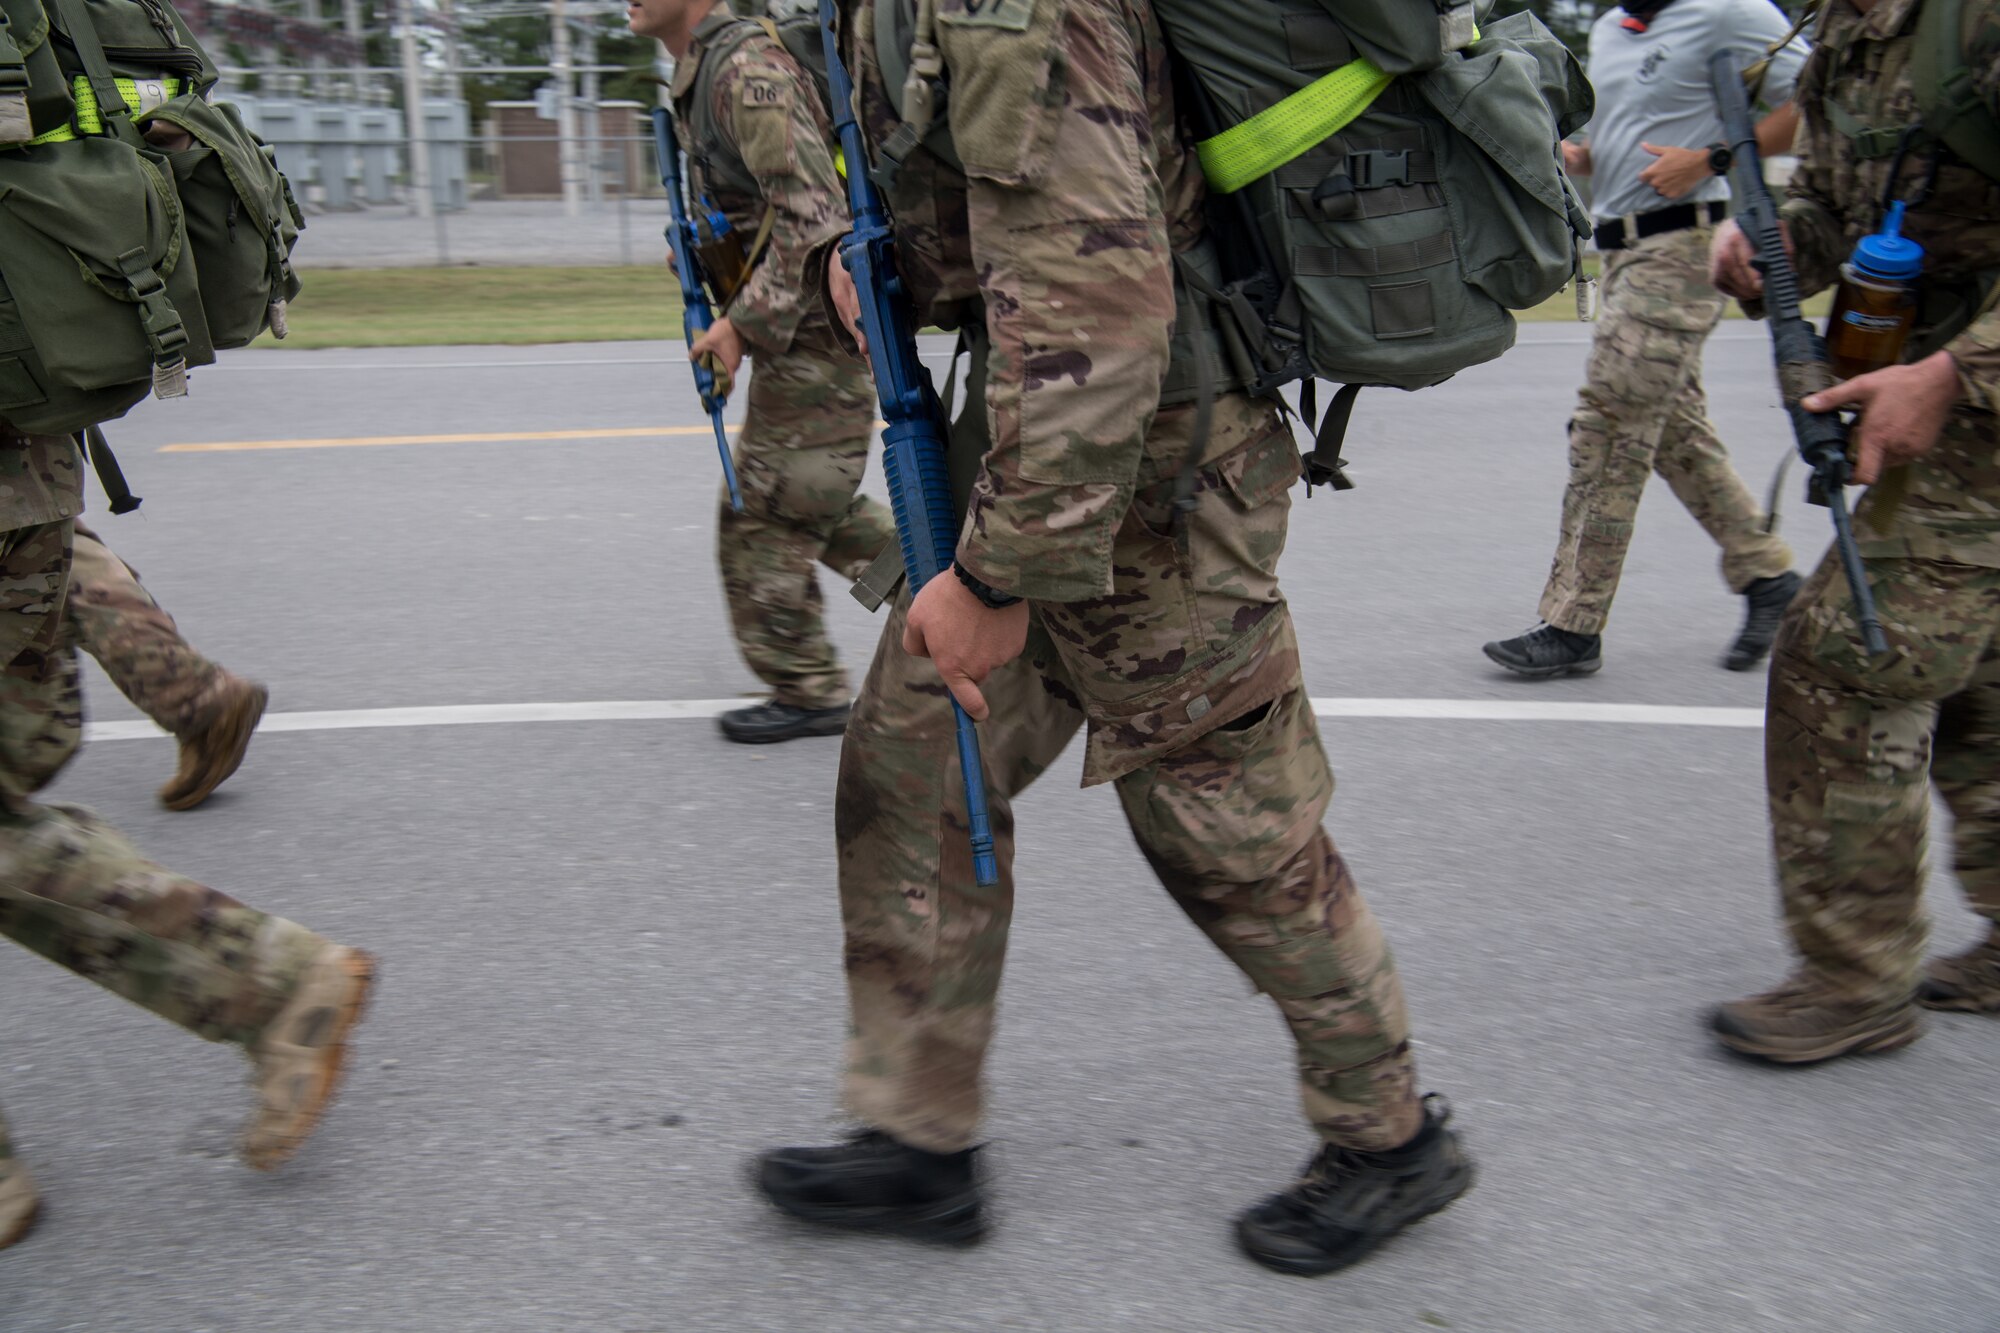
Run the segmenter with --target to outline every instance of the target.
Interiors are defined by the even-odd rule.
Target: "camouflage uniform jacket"
[[[1894,155],[1863,158],[1835,125],[1836,119],[1866,127],[1904,127],[1921,119],[1909,70],[1921,0],[1881,0],[1865,15],[1846,0],[1829,0],[1796,93],[1803,117],[1799,146],[1801,161],[1782,211],[1795,245],[1798,273],[1807,292],[1832,285],[1857,240],[1880,225],[1888,196],[1914,201],[1933,165],[1930,152],[1910,151],[1893,183]],[[1911,468],[1909,490],[1887,532],[1861,531],[1866,555],[1923,557],[2000,568],[2000,376],[2000,310],[1988,310],[1947,344],[1960,370],[1964,397],[1934,452]],[[1930,195],[1908,213],[1903,232],[1925,249],[1925,285],[1934,290],[1967,284],[1978,275],[2000,272],[2000,185],[1940,148]],[[1967,31],[1974,34],[1963,58],[1988,106],[2000,111],[2000,0],[1965,0]]]
[[[832,129],[811,79],[779,44],[761,31],[742,39],[709,81],[709,105],[696,106],[694,95],[706,47],[737,19],[723,2],[697,28],[688,54],[677,63],[670,92],[691,163],[690,180],[696,199],[713,199],[747,247],[753,242],[768,207],[776,210],[771,234],[758,266],[724,312],[753,349],[775,352],[789,349],[802,326],[823,327],[825,318],[817,301],[803,298],[806,255],[846,232],[850,220],[831,152]],[[739,170],[718,170],[713,159],[724,153]],[[754,180],[756,193],[746,193],[730,179]]]
[[[82,457],[73,439],[67,436],[19,436],[0,420],[0,534],[75,517],[83,512]]]
[[[960,562],[993,587],[1036,600],[1072,603],[1112,593],[1111,542],[1138,488],[1173,468],[1148,456],[1145,444],[1166,375],[1175,310],[1173,256],[1200,238],[1201,177],[1176,122],[1166,50],[1155,16],[1145,0],[939,0],[936,41],[946,70],[948,133],[962,170],[921,146],[909,155],[888,191],[904,279],[912,290],[918,323],[954,328],[983,316],[988,340],[986,403],[991,442],[974,487],[958,552]],[[860,121],[872,145],[880,145],[900,123],[874,54],[872,3],[843,0],[844,51],[857,85]]]

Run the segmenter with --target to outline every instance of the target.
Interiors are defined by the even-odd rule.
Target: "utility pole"
[[[361,0],[342,0],[343,29],[354,44],[354,54],[348,59],[351,64],[365,64],[367,60],[365,44],[365,31],[362,18]],[[371,101],[372,88],[369,81],[351,73],[346,76],[355,92],[355,101]]]
[[[599,103],[601,95],[601,75],[597,72],[598,58],[595,19],[593,14],[584,22],[582,35],[584,72],[582,102],[586,119],[584,138],[588,201],[594,208],[604,203],[603,161],[601,139],[602,115]]]
[[[459,20],[455,10],[454,0],[439,0],[439,14],[444,28],[445,48],[446,97],[455,102],[464,100],[464,93],[460,41]]]
[[[579,169],[575,96],[572,74],[571,39],[569,30],[566,0],[550,0],[552,32],[552,70],[557,92],[558,162],[565,216],[574,218],[582,215],[581,173]]]
[[[401,49],[404,92],[406,139],[409,151],[413,214],[419,218],[431,218],[434,212],[431,165],[425,118],[423,75],[417,37],[415,0],[398,0],[398,10],[401,21]]]

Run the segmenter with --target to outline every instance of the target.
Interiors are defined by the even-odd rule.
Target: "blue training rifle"
[[[836,48],[833,0],[820,0],[819,10],[827,59],[834,126],[847,165],[846,182],[853,227],[840,244],[840,258],[854,281],[883,421],[884,466],[911,596],[952,563],[958,538],[946,461],[944,411],[918,355],[906,294],[895,264],[893,238],[880,197],[866,169],[869,158],[852,110],[852,83]],[[975,724],[954,699],[953,706],[976,882],[987,887],[998,882],[997,860],[987,807],[980,750]]]
[[[658,106],[651,112],[660,174],[672,214],[666,231],[683,297],[684,338],[690,347],[713,324],[713,317],[697,264],[697,231],[688,216],[681,181],[680,151],[669,110]],[[690,355],[690,364],[700,400],[712,423],[732,508],[741,513],[743,506],[723,417],[723,400],[717,396],[714,374],[697,359]]]

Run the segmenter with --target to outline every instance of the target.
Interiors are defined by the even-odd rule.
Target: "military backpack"
[[[1302,381],[1300,409],[1318,436],[1307,479],[1345,487],[1338,445],[1359,387],[1424,388],[1503,353],[1515,340],[1513,310],[1535,306],[1571,282],[1590,231],[1590,216],[1562,167],[1559,142],[1589,119],[1595,100],[1579,64],[1560,40],[1528,13],[1478,25],[1474,0],[1151,0],[1170,47],[1210,194],[1210,232],[1221,266],[1183,262],[1180,275],[1220,337],[1188,340],[1196,349],[1219,345],[1229,363],[1201,376],[1266,393]],[[938,0],[873,0],[877,55],[888,88],[900,91],[901,126],[881,147],[882,168],[891,173],[918,143],[951,161],[943,110],[949,96],[933,45]],[[1316,379],[1344,385],[1317,423]]]
[[[268,327],[283,336],[285,303],[300,289],[288,257],[303,221],[269,150],[247,129],[234,107],[206,100],[218,72],[168,0],[0,0],[0,420],[25,433],[70,434],[121,415],[150,392],[163,397],[185,393],[186,368],[213,362],[215,349],[245,345]],[[191,146],[171,150],[148,143],[144,131],[158,123],[183,130]]]

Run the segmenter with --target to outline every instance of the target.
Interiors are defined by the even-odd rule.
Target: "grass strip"
[[[515,345],[628,340],[679,340],[681,312],[678,289],[665,266],[555,268],[512,267],[410,268],[305,271],[305,290],[291,308],[291,335],[280,344],[263,338],[258,345],[298,349],[473,344]],[[1567,291],[1518,316],[1524,322],[1575,322],[1574,294]],[[1828,302],[1824,294],[1806,305],[1808,316],[1823,315]],[[1588,256],[1585,271],[1596,272],[1596,256]]]
[[[304,349],[336,347],[393,347],[444,344],[528,344],[681,338],[681,305],[673,277],[663,266],[564,268],[525,266],[304,271],[304,289],[290,310],[290,334],[281,344],[262,338],[257,345]]]

